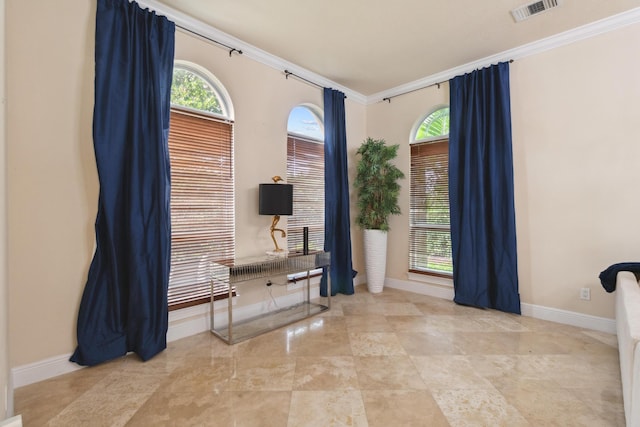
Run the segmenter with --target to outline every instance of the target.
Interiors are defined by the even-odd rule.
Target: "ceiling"
[[[640,5],[640,0],[562,0],[561,5],[518,23],[514,22],[509,10],[530,2],[526,0],[467,0],[445,1],[421,0],[324,0],[320,1],[298,0],[157,0],[163,4],[192,17],[236,38],[365,96],[378,93],[548,37],[636,8]]]

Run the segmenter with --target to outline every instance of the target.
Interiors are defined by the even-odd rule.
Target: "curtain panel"
[[[170,260],[170,170],[168,150],[170,95],[174,54],[175,24],[126,0],[97,0],[95,47],[95,99],[93,125],[94,148],[100,186],[97,215],[95,225],[96,247],[79,309],[77,329],[78,345],[70,360],[82,365],[93,365],[134,352],[145,361],[166,348],[166,334],[168,326],[167,294]]]
[[[454,301],[460,304],[497,309],[520,314],[520,302],[518,286],[514,197],[509,75],[509,63],[501,63],[491,67],[453,78],[450,82],[449,196],[450,205],[454,288],[455,292]]]
[[[344,96],[342,92],[328,88],[324,88],[325,154],[325,251],[330,251],[331,255],[330,271],[331,295],[339,293],[350,295],[354,293],[353,279],[355,272],[352,268],[352,256],[351,247],[349,193]],[[327,296],[327,276],[325,270],[321,282],[320,291],[322,296]]]

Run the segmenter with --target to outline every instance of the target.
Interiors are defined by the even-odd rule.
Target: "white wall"
[[[599,284],[598,273],[613,263],[640,260],[640,228],[638,220],[640,198],[635,197],[635,189],[640,183],[640,129],[637,125],[640,112],[640,57],[637,53],[637,42],[640,38],[640,23],[518,60],[511,64],[511,93],[519,281],[522,302],[606,318],[614,318],[614,300]],[[367,110],[367,135],[402,145],[396,163],[410,176],[409,133],[414,123],[438,105],[448,103],[448,85],[441,85],[440,90],[435,86],[369,106]],[[389,238],[388,275],[390,279],[407,280],[409,223],[408,211],[409,181],[405,178],[400,199],[403,214],[392,220]],[[578,300],[581,287],[591,287],[591,301]]]

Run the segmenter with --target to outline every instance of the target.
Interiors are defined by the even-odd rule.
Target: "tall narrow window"
[[[448,147],[449,109],[445,106],[428,115],[421,123],[413,135],[411,149],[410,219],[410,239],[409,270],[412,272],[446,276],[452,275],[452,265],[448,185]]]
[[[287,236],[288,250],[292,253],[303,253],[303,227],[309,227],[309,251],[324,250],[324,138],[322,120],[319,114],[310,107],[304,106],[298,106],[292,110],[289,117],[288,124],[287,155],[287,183],[293,184],[293,215],[288,217]]]
[[[168,295],[170,310],[208,302],[211,296],[210,281],[210,263],[234,258],[234,188],[233,165],[233,124],[227,115],[229,103],[222,95],[220,88],[209,76],[192,67],[183,67],[176,65],[174,69],[169,145],[171,172],[171,268]],[[228,297],[228,290],[214,290],[214,299]]]

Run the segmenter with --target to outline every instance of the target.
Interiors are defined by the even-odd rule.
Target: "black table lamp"
[[[281,176],[275,176],[271,179],[275,182],[272,184],[259,184],[259,215],[274,215],[270,230],[271,237],[275,246],[275,252],[283,252],[283,249],[280,248],[274,235],[274,231],[280,231],[282,238],[286,237],[286,232],[276,227],[281,215],[292,215],[293,195],[293,185],[289,184],[279,184],[278,181],[282,181]]]

